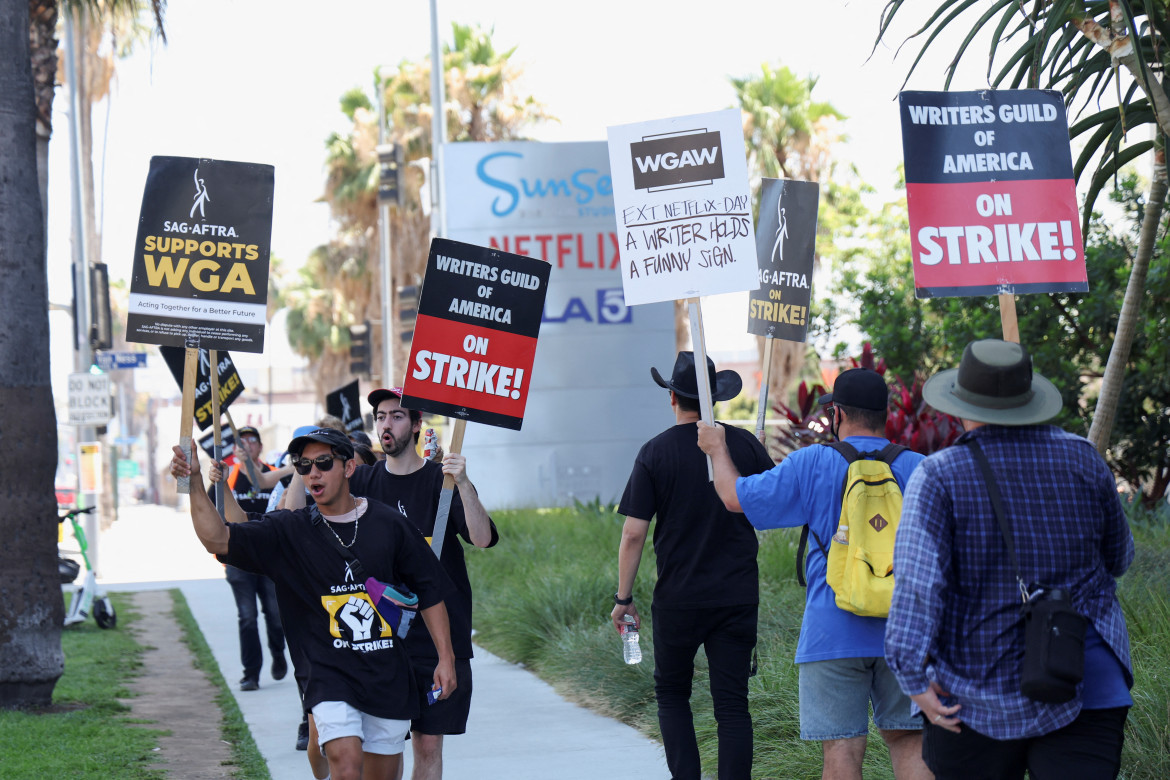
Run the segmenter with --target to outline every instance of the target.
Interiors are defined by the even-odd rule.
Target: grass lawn
[[[65,670],[54,691],[52,707],[40,712],[0,711],[0,775],[6,780],[42,780],[46,778],[107,778],[119,780],[156,780],[167,776],[156,760],[155,748],[165,732],[131,720],[125,699],[134,697],[126,684],[141,671],[143,648],[127,628],[137,619],[126,594],[111,594],[119,622],[113,630],[100,630],[92,620],[62,630],[62,644],[65,655]],[[224,739],[232,745],[236,777],[268,780],[269,773],[198,629],[180,592],[175,589],[175,614],[196,657],[197,666],[204,669],[220,691],[217,700],[224,713]]]

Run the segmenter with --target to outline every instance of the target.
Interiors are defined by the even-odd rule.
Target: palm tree
[[[289,289],[289,340],[295,351],[309,358],[321,396],[348,379],[348,325],[380,319],[382,307],[378,265],[377,200],[378,170],[376,156],[379,120],[369,97],[359,88],[342,95],[341,108],[353,125],[347,134],[335,134],[327,140],[325,192],[323,198],[330,206],[336,232],[329,244],[315,250],[299,279]],[[491,41],[492,31],[455,23],[451,44],[444,44],[448,130],[448,141],[492,141],[520,139],[528,126],[550,118],[543,106],[530,96],[519,95],[514,87],[520,70],[510,59],[516,49],[498,53]],[[432,152],[429,60],[403,61],[386,73],[376,72],[376,87],[382,90],[386,109],[388,138],[405,149],[404,196],[401,207],[391,210],[392,289],[421,283],[429,245],[429,220],[419,193],[425,177],[412,163],[430,158]],[[381,374],[382,329],[375,328],[371,341],[372,373]],[[407,345],[395,338],[395,365],[405,365]],[[400,377],[390,377],[384,383],[396,384]]]
[[[0,0],[0,129],[0,274],[6,281],[0,288],[0,449],[19,454],[19,476],[8,481],[0,530],[0,592],[8,595],[0,601],[0,708],[47,706],[64,665],[60,642],[63,607],[56,571],[56,510],[53,492],[57,450],[56,421],[49,374],[49,334],[45,226],[48,148],[57,62],[58,3],[53,0]],[[153,0],[156,17],[161,22],[161,0]]]
[[[757,189],[755,209],[758,213],[758,189],[761,178],[784,178],[822,183],[822,210],[832,207],[827,188],[833,167],[832,150],[843,138],[837,122],[846,118],[829,103],[813,101],[812,94],[817,82],[815,78],[797,76],[790,68],[763,63],[759,74],[743,78],[731,78],[743,116],[744,132],[753,187]],[[786,340],[758,337],[757,345],[762,363],[769,344],[772,349],[772,369],[769,379],[769,399],[784,399],[788,388],[807,363],[805,344]],[[676,304],[676,325],[680,311],[686,312]]]
[[[1167,192],[1165,138],[1170,132],[1170,104],[1163,73],[1170,60],[1170,22],[1163,2],[1112,0],[1087,3],[1064,0],[995,0],[988,2],[943,0],[912,38],[926,34],[910,73],[945,29],[958,29],[964,36],[947,69],[943,88],[948,90],[955,71],[976,36],[990,29],[992,33],[988,56],[988,80],[991,87],[1041,87],[1062,90],[1071,116],[1094,111],[1070,126],[1070,137],[1085,136],[1085,146],[1073,168],[1077,180],[1090,171],[1082,233],[1086,233],[1093,206],[1100,191],[1126,164],[1152,149],[1154,154],[1139,247],[1134,259],[1088,438],[1103,455],[1108,449],[1140,308],[1141,299]],[[886,33],[906,0],[889,0],[881,16],[878,43]],[[1145,125],[1153,125],[1155,137],[1152,141],[1129,141],[1127,134]],[[1116,106],[1099,109],[1112,101]]]

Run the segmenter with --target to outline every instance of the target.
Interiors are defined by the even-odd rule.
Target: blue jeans
[[[694,609],[670,609],[652,605],[655,693],[658,705],[658,717],[668,766],[674,780],[699,780],[701,775],[699,755],[690,705],[695,655],[702,644],[709,663],[709,678],[718,738],[718,780],[748,780],[751,774],[753,747],[752,721],[748,707],[748,681],[757,628],[758,605]]]
[[[276,600],[274,585],[269,578],[227,565],[225,574],[234,594],[238,613],[238,625],[241,659],[245,678],[258,680],[263,663],[263,657],[258,628],[258,601],[264,613],[269,648],[273,658],[283,657],[285,641]]]

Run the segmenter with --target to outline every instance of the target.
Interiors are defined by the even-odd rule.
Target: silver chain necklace
[[[351,511],[355,516],[354,523],[354,530],[353,537],[347,545],[337,533],[332,526],[332,522],[327,520],[326,526],[342,546],[347,549],[351,548],[356,541],[359,529],[358,525],[360,520],[360,513],[356,512],[358,508],[356,499],[351,495],[354,507]]]

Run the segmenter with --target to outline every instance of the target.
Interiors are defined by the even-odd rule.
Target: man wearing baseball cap
[[[421,431],[421,412],[401,407],[402,388],[384,388],[371,391],[367,398],[373,410],[375,431],[386,459],[372,465],[357,465],[349,482],[352,494],[377,500],[399,511],[431,544],[444,475],[450,475],[456,483],[439,560],[455,588],[445,596],[459,688],[452,696],[432,705],[423,705],[410,727],[415,780],[436,780],[442,777],[442,753],[444,736],[465,733],[473,687],[471,667],[472,592],[464,556],[463,543],[485,548],[497,544],[498,532],[467,476],[464,455],[448,452],[441,463],[422,459],[415,447]],[[417,681],[424,696],[440,656],[425,627],[413,628],[405,641]]]
[[[930,778],[921,756],[921,721],[911,715],[911,701],[900,689],[884,658],[885,618],[863,617],[839,608],[827,578],[827,552],[841,515],[843,486],[849,465],[844,456],[828,446],[810,446],[793,452],[769,472],[742,478],[727,452],[723,428],[699,423],[699,445],[713,460],[716,489],[729,511],[742,511],[756,529],[806,526],[816,543],[808,546],[804,574],[807,584],[806,604],[795,659],[798,666],[801,739],[822,742],[824,778],[861,777],[872,702],[874,720],[888,748],[897,780]],[[831,392],[818,399],[826,408],[832,433],[862,454],[880,451],[891,443],[884,436],[890,392],[881,375],[868,368],[853,368],[838,375]],[[923,456],[906,449],[894,459],[891,468],[899,485],[904,487]]]
[[[287,662],[284,655],[285,641],[277,606],[273,584],[269,578],[227,565],[225,569],[225,576],[232,589],[237,608],[239,641],[243,676],[239,682],[241,691],[253,691],[258,689],[263,657],[258,625],[259,612],[257,602],[264,614],[269,650],[272,658],[271,675],[274,680],[282,680],[287,673]],[[271,493],[259,476],[274,470],[260,458],[263,446],[259,431],[253,426],[244,426],[237,429],[238,439],[237,456],[227,475],[224,484],[244,512],[262,513],[266,511]],[[258,484],[253,485],[249,474],[256,475]],[[251,461],[251,470],[245,469],[246,461]]]
[[[1033,777],[1110,778],[1118,777],[1133,678],[1129,639],[1116,581],[1132,563],[1135,548],[1112,473],[1089,440],[1045,423],[1061,411],[1061,393],[1049,380],[1033,371],[1031,358],[1020,344],[992,338],[968,343],[957,368],[941,371],[925,383],[922,396],[933,408],[960,418],[966,431],[953,445],[928,457],[908,484],[893,557],[897,578],[887,626],[885,654],[903,690],[911,695],[924,717],[924,755],[938,778],[972,780]],[[1067,679],[1063,695],[1042,694],[1022,685],[1025,632],[1021,588],[1034,606],[1059,597],[1086,621],[1082,645],[1065,623],[1052,634],[1069,652],[1064,661],[1083,665],[1083,680]]]
[[[404,641],[394,620],[385,617],[383,599],[373,602],[366,585],[412,591],[439,658],[426,688],[438,691],[442,701],[459,689],[444,597],[451,584],[421,536],[395,509],[351,494],[350,481],[356,466],[352,444],[344,434],[331,429],[316,429],[293,440],[288,447],[296,471],[315,502],[313,507],[270,513],[255,521],[225,524],[203,492],[196,449],[190,453],[191,514],[195,531],[205,548],[227,563],[272,577],[289,639],[303,654],[311,669],[303,704],[313,715],[315,728],[334,776],[391,779],[401,770],[401,755],[411,720],[418,716],[420,697]]]

